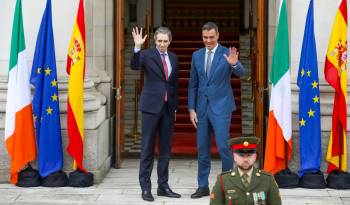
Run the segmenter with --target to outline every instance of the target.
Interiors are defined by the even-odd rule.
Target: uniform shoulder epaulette
[[[231,174],[232,170],[232,169],[229,170],[221,173],[221,175]]]
[[[264,171],[264,170],[259,169],[258,168],[257,173],[259,173],[263,175],[274,176],[272,174]]]

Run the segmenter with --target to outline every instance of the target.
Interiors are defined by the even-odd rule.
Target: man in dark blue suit
[[[178,59],[176,55],[168,50],[172,37],[171,32],[167,27],[161,27],[156,30],[154,37],[156,48],[141,50],[141,46],[145,42],[147,35],[142,38],[142,28],[140,31],[136,26],[132,32],[135,45],[134,54],[131,60],[131,68],[135,70],[144,69],[145,80],[142,92],[141,93],[140,108],[142,112],[142,143],[140,164],[139,173],[139,180],[142,191],[142,198],[147,201],[155,201],[151,191],[151,181],[150,179],[152,171],[154,158],[154,149],[156,136],[159,136],[158,151],[158,165],[157,169],[158,179],[158,183],[157,196],[163,196],[177,198],[181,197],[181,195],[173,192],[170,188],[168,182],[168,170],[171,153],[171,149],[173,130],[177,107],[178,69]]]
[[[210,160],[211,132],[215,134],[216,143],[222,162],[222,171],[227,171],[233,168],[233,164],[232,153],[227,143],[229,136],[232,112],[236,109],[234,98],[231,86],[231,75],[242,76],[244,72],[244,68],[238,59],[238,53],[235,47],[227,48],[218,43],[219,35],[218,28],[216,24],[212,22],[207,22],[202,28],[202,36],[205,47],[194,52],[192,56],[192,60],[188,93],[188,107],[190,114],[190,119],[192,123],[197,129],[198,168],[198,187],[195,193],[191,195],[191,198],[198,198],[209,195],[208,180],[210,169]]]

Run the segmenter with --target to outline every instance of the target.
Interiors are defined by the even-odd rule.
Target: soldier
[[[281,205],[281,200],[278,187],[272,175],[256,168],[253,166],[256,160],[257,154],[256,155],[257,144],[259,143],[259,139],[255,137],[237,137],[229,140],[229,144],[233,150],[233,155],[236,167],[232,170],[219,174],[210,196],[210,205],[257,205]]]

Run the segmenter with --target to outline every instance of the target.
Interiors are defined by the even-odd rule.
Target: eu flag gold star
[[[310,77],[311,75],[311,71],[309,69],[307,72],[307,76]]]
[[[314,111],[310,108],[309,112],[308,113],[309,117],[312,117],[310,116],[314,117],[314,115],[315,111]]]
[[[55,80],[51,81],[51,86],[53,87],[57,86],[57,81],[54,79]]]
[[[34,122],[36,122],[37,118],[37,116],[35,115],[33,115]]]
[[[52,110],[49,106],[46,110],[48,115],[51,115],[53,110],[53,108]]]
[[[315,80],[312,84],[312,88],[317,88],[318,84]]]
[[[313,99],[314,103],[318,103],[319,101],[319,97],[316,95]]]
[[[305,126],[306,122],[303,118],[299,121],[300,125],[301,126]]]
[[[51,96],[52,100],[53,101],[57,101],[58,97],[55,92],[53,96]]]
[[[303,69],[302,67],[301,76],[303,77],[305,73],[304,67]]]
[[[51,71],[51,69],[49,67],[45,69],[45,75],[50,75]]]
[[[40,74],[41,72],[41,68],[37,68],[37,74]]]

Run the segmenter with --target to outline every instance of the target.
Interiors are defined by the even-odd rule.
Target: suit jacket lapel
[[[238,168],[236,167],[234,168],[235,176],[231,177],[232,181],[230,182],[233,183],[233,187],[236,187],[244,191],[244,193],[246,189],[245,186],[244,186],[238,171]]]
[[[169,80],[173,75],[176,71],[175,68],[176,70],[175,59],[175,55],[174,57],[173,53],[170,53],[168,50],[168,55],[170,60],[171,66],[172,67],[171,72],[168,79]]]
[[[153,58],[158,65],[158,69],[157,69],[160,76],[161,77],[165,80],[166,79],[165,77],[164,68],[163,70],[163,65],[160,54],[159,53],[157,49],[155,47],[153,50],[154,53]]]
[[[218,44],[218,46],[215,52],[211,66],[211,68],[209,76],[209,80],[210,80],[215,72],[216,68],[217,68],[217,64],[219,60],[222,56],[223,55],[222,52],[222,48],[220,44]]]
[[[203,74],[201,75],[204,75],[205,78],[203,79],[207,79],[205,71],[205,56],[206,52],[205,54],[206,49],[204,47],[201,52],[199,54],[199,72]]]
[[[257,170],[256,168],[253,168],[253,170],[250,183],[248,187],[248,191],[252,191],[260,182],[260,176],[258,176],[257,177],[257,173],[258,173],[258,175],[259,175],[261,174],[257,172]]]

